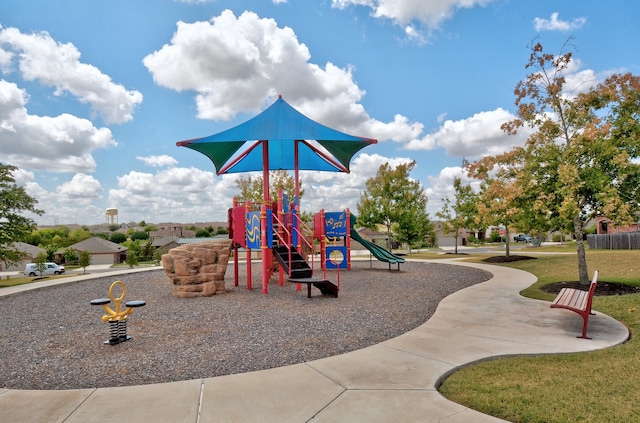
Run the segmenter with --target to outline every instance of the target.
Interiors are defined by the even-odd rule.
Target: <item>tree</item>
[[[120,244],[126,241],[127,240],[127,236],[123,233],[119,232],[113,232],[111,235],[109,240],[112,242]]]
[[[61,247],[67,247],[69,246],[90,238],[94,235],[92,233],[86,226],[81,228],[70,231],[67,237],[61,240],[58,244]]]
[[[458,240],[461,230],[475,224],[475,218],[477,214],[477,208],[476,206],[477,196],[470,185],[464,185],[459,177],[455,177],[453,181],[454,197],[453,201],[447,196],[443,198],[443,205],[440,211],[436,212],[436,216],[443,220],[445,229],[454,234],[455,244],[455,254],[458,254]]]
[[[235,182],[241,193],[236,197],[241,204],[247,201],[260,205],[263,201],[263,177],[258,175],[255,179],[250,176],[248,178],[240,177]],[[293,177],[288,174],[286,170],[278,170],[270,172],[269,181],[270,197],[273,202],[277,201],[278,189],[282,188],[284,194],[286,194],[290,202],[295,198],[295,181]],[[299,190],[300,200],[305,192],[302,188],[302,184],[300,181]]]
[[[516,160],[509,163],[496,163],[496,158],[489,156],[473,163],[467,164],[466,168],[469,176],[481,180],[481,186],[477,199],[475,224],[485,227],[503,225],[505,229],[505,257],[510,258],[510,244],[511,238],[509,229],[512,225],[519,227],[529,214],[529,205],[533,204],[526,198],[521,186],[516,183],[514,175],[520,166],[520,162]]]
[[[202,238],[211,237],[210,232],[203,228],[197,228],[195,232],[195,237],[198,238]]]
[[[514,182],[531,201],[530,211],[536,220],[553,219],[572,229],[577,243],[579,279],[582,284],[589,284],[589,278],[583,236],[585,222],[597,216],[606,216],[618,224],[630,223],[636,219],[640,186],[640,165],[636,163],[640,150],[640,78],[629,74],[615,74],[598,84],[581,93],[569,92],[566,74],[572,60],[571,46],[566,42],[558,56],[545,53],[540,43],[533,44],[529,61],[525,67],[533,70],[515,89],[517,112],[517,118],[503,125],[503,130],[513,135],[526,126],[533,130],[525,145],[495,158],[495,163],[512,165]]]
[[[138,252],[129,249],[127,252],[126,260],[126,264],[131,268],[135,267],[134,266],[138,265]]]
[[[47,256],[45,252],[40,252],[34,260],[36,270],[39,272],[41,279],[43,275],[43,273],[47,268],[46,261],[47,263]]]
[[[153,255],[155,248],[153,244],[153,240],[152,239],[148,239],[141,243],[140,248],[140,256],[143,260],[147,261],[153,259]]]
[[[148,224],[144,226],[144,231],[147,232],[151,232],[158,231],[158,227],[156,225],[152,224]]]
[[[77,262],[78,259],[78,255],[74,249],[70,247],[69,247],[65,249],[63,254],[65,263],[69,263],[71,264]]]
[[[418,181],[412,180],[409,176],[409,172],[415,167],[416,161],[399,165],[394,169],[387,163],[380,166],[376,175],[366,181],[366,189],[361,195],[357,206],[358,212],[358,224],[374,230],[379,223],[387,228],[387,234],[388,248],[391,249],[391,228],[394,223],[398,225],[398,233],[404,240],[409,241],[415,240],[418,236],[423,237],[431,230],[432,231],[426,210],[427,198]]]
[[[437,241],[433,224],[429,219],[426,209],[426,204],[427,200],[426,195],[423,195],[424,201],[420,198],[414,206],[403,214],[399,216],[399,220],[394,227],[394,231],[395,237],[399,242],[407,244],[410,255],[412,243],[418,243],[422,246],[425,242],[429,247],[435,245]]]
[[[87,273],[86,272],[86,267],[87,267],[91,264],[92,260],[92,258],[89,252],[87,251],[80,251],[79,256],[79,265],[83,270],[83,274]]]
[[[19,251],[12,245],[18,241],[22,241],[26,239],[36,227],[35,222],[30,218],[23,216],[23,213],[28,212],[38,215],[42,215],[43,211],[36,208],[37,200],[29,196],[23,187],[17,187],[12,173],[18,169],[17,167],[0,163],[0,259],[6,266],[19,264],[21,260],[24,256],[24,252]]]
[[[144,231],[135,231],[131,233],[130,238],[132,240],[148,240],[150,237],[148,232]]]

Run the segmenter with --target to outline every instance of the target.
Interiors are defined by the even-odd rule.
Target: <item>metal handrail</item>
[[[300,239],[310,248],[311,252],[311,267],[313,273],[315,264],[315,246],[312,242],[310,243],[304,236],[301,230],[296,229]],[[281,234],[277,231],[273,230],[277,238],[281,243],[287,247],[288,252],[289,272],[289,276],[291,276],[291,263],[292,261],[291,246]],[[292,232],[277,215],[272,214],[273,221],[280,225],[280,227],[290,240],[293,240]],[[297,214],[291,214],[300,221],[299,222],[307,231],[312,233],[312,231]]]
[[[309,248],[311,252],[311,265],[312,271],[314,270],[315,256],[316,253],[315,248],[315,243],[313,243],[313,236],[311,242],[308,241],[304,235],[304,234],[300,229],[295,229],[298,234],[298,239],[301,239]],[[300,215],[291,213],[295,219],[298,219],[299,226],[304,229],[309,233],[313,234],[313,230],[301,219]],[[296,228],[296,224],[292,227]]]

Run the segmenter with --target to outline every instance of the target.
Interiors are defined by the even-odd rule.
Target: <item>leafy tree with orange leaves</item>
[[[503,125],[503,130],[512,135],[526,127],[532,131],[524,145],[498,156],[486,158],[475,168],[494,169],[509,185],[503,191],[514,197],[514,204],[521,210],[516,215],[530,224],[544,225],[563,224],[572,229],[577,242],[579,278],[582,284],[589,284],[589,278],[582,230],[588,221],[597,216],[606,216],[618,224],[630,223],[635,220],[640,207],[640,165],[638,159],[640,152],[640,77],[629,74],[614,74],[603,82],[583,81],[583,86],[570,91],[567,77],[573,55],[568,41],[563,46],[559,55],[545,53],[540,43],[533,45],[527,68],[533,71],[515,87],[517,118]]]

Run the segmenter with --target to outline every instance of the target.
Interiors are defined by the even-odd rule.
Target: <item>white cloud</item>
[[[56,97],[68,93],[78,98],[80,102],[90,104],[93,113],[102,116],[106,123],[120,123],[132,120],[135,109],[142,101],[142,94],[134,90],[126,90],[122,85],[112,82],[110,77],[104,74],[94,66],[80,62],[80,52],[70,43],[65,44],[55,41],[48,33],[24,34],[15,28],[2,28],[0,32],[0,44],[16,53],[10,56],[18,59],[18,66],[23,78],[28,81],[36,80],[44,85],[54,87]],[[3,68],[7,68],[8,50],[3,53]]]
[[[348,208],[356,214],[357,206],[361,193],[366,190],[366,181],[377,174],[378,168],[385,163],[389,163],[392,167],[411,162],[412,158],[402,157],[391,158],[375,154],[362,153],[352,160],[351,173],[314,172],[308,171],[301,172],[301,179],[305,193],[302,199],[302,210],[316,212],[322,209],[329,211],[340,211]]]
[[[76,223],[85,224],[95,224],[104,220],[104,210],[97,207],[92,203],[99,197],[102,190],[101,183],[91,176],[83,174],[75,174],[71,180],[62,182],[59,186],[52,191],[48,191],[37,182],[35,172],[19,169],[13,174],[17,185],[23,187],[28,195],[37,200],[36,208],[45,211],[41,217],[26,212],[25,216],[33,219],[40,224]]]
[[[563,88],[563,94],[568,97],[574,97],[581,93],[583,93],[594,87],[613,72],[606,72],[602,75],[605,78],[602,78],[594,71],[590,69],[586,69],[582,70],[582,61],[577,58],[572,58],[566,69],[562,71],[561,75],[565,78],[565,84]]]
[[[426,43],[427,39],[423,32],[417,29],[416,28],[415,26],[411,25],[407,25],[405,28],[405,33],[408,39],[415,42],[419,44],[423,44]]]
[[[29,115],[26,107],[27,93],[15,84],[0,79],[0,158],[16,166],[36,170],[45,170],[55,172],[93,172],[97,164],[91,154],[96,149],[111,147],[117,145],[109,128],[96,128],[90,121],[68,114],[63,114],[54,117]]]
[[[154,167],[172,167],[177,165],[178,161],[174,158],[168,155],[161,155],[159,156],[147,156],[145,157],[137,156],[136,159],[144,162],[146,165]]]
[[[345,8],[349,6],[362,6],[370,8],[374,17],[388,19],[399,25],[403,25],[415,21],[420,22],[432,30],[438,28],[443,21],[451,17],[457,10],[465,8],[471,8],[477,5],[484,6],[494,0],[434,0],[426,1],[404,0],[332,0],[332,6],[339,8]]]
[[[410,123],[406,117],[397,116],[393,122],[383,123],[370,117],[360,102],[365,93],[353,80],[353,67],[341,68],[331,63],[322,66],[309,62],[311,56],[306,45],[299,42],[295,33],[288,27],[281,28],[273,19],[261,18],[253,12],[245,12],[237,17],[229,9],[207,22],[179,23],[170,43],[144,58],[143,63],[148,68],[157,84],[178,91],[194,91],[199,119],[228,120],[242,112],[255,113],[272,102],[278,94],[304,114],[328,126],[353,134],[380,139],[409,140],[422,129],[421,123]]]
[[[66,200],[79,201],[90,201],[99,197],[102,190],[102,187],[99,181],[92,176],[81,173],[74,175],[70,181],[64,183],[57,188],[56,192]]]
[[[449,157],[465,157],[469,159],[476,159],[488,155],[500,154],[510,149],[515,145],[522,145],[526,139],[527,131],[523,130],[516,136],[507,135],[501,128],[502,123],[515,119],[514,115],[501,108],[495,110],[478,113],[469,118],[454,121],[446,120],[438,131],[427,135],[420,139],[415,139],[407,143],[405,148],[412,150],[431,150],[439,147],[444,149]]]
[[[425,191],[427,195],[428,199],[427,209],[432,220],[437,220],[436,213],[443,207],[443,198],[448,197],[453,200],[455,195],[453,184],[454,178],[460,178],[463,184],[468,185],[470,183],[475,192],[479,192],[480,182],[476,180],[468,178],[465,170],[461,167],[457,166],[451,167],[444,167],[437,176],[428,176],[428,187]]]
[[[131,172],[118,178],[118,188],[109,191],[109,204],[119,209],[119,214],[127,221],[136,221],[153,216],[156,221],[179,221],[184,222],[207,221],[227,221],[227,210],[232,204],[232,196],[238,193],[233,182],[236,178],[227,176],[217,177],[214,173],[194,168],[185,168],[173,167],[161,170],[156,173]]]
[[[227,211],[232,205],[233,197],[240,194],[235,182],[238,178],[258,174],[227,175],[217,176],[212,172],[190,167],[170,167],[153,173],[132,171],[117,178],[119,187],[109,190],[105,205],[117,208],[120,223],[152,219],[156,223],[167,221],[185,222],[212,221],[223,222],[227,220]],[[305,193],[302,202],[302,210],[315,213],[321,209],[333,212],[349,208],[357,214],[357,203],[368,179],[376,175],[379,167],[387,162],[393,167],[412,161],[410,157],[387,157],[377,154],[361,153],[352,160],[350,174],[329,172],[300,171],[300,176]],[[34,218],[42,224],[72,223],[85,224],[94,224],[105,221],[105,208],[96,207],[96,199],[102,199],[102,185],[90,175],[76,174],[70,181],[64,181],[52,191],[48,191],[36,182],[34,173],[20,169],[13,174],[17,184],[25,187],[27,193],[39,201],[37,207],[45,211],[45,215]]]
[[[537,16],[534,20],[534,27],[537,32],[546,31],[556,31],[567,32],[571,30],[579,29],[586,23],[587,19],[584,17],[576,18],[570,21],[563,21],[558,19],[559,13],[554,11],[551,15],[550,19],[538,18]]]

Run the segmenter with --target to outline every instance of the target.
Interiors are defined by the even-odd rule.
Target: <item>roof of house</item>
[[[165,246],[175,242],[176,243],[178,242],[179,238],[180,237],[174,236],[161,236],[163,237],[154,238],[152,245],[157,248]]]
[[[210,241],[224,239],[229,239],[227,234],[219,234],[212,237],[201,237],[183,238],[179,238],[177,242],[181,245],[188,244],[195,244],[207,241]]]
[[[382,237],[386,238],[388,234],[377,231],[374,231],[370,229],[365,227],[360,227],[362,228],[357,228],[356,231],[362,236],[366,238],[378,238]]]
[[[92,237],[72,245],[68,247],[78,251],[86,251],[92,254],[111,253],[115,253],[125,251],[128,249],[121,245],[104,239],[99,237]],[[66,248],[58,251],[55,253],[63,253]]]
[[[46,252],[47,251],[43,248],[19,241],[14,243],[10,245],[16,250],[25,253],[30,257],[35,258],[38,254],[42,252]]]

